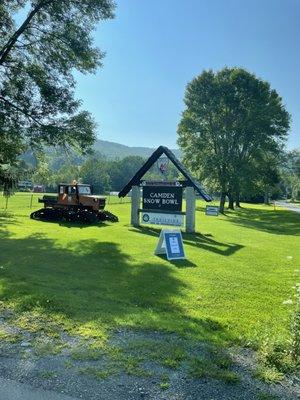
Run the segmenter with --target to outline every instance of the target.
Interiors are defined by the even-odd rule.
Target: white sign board
[[[145,224],[167,225],[174,226],[182,226],[184,221],[184,216],[181,214],[170,214],[164,213],[142,212],[142,222]]]

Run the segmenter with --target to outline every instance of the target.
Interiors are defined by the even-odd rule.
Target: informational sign
[[[167,225],[174,226],[182,226],[184,222],[184,216],[181,214],[171,214],[155,212],[142,212],[142,222],[145,224]]]
[[[152,210],[175,211],[182,211],[182,187],[178,186],[143,186],[143,209],[148,210]]]
[[[218,216],[219,214],[219,207],[217,206],[207,205],[206,207],[205,214],[211,216]]]
[[[158,243],[155,250],[155,255],[162,254],[166,254],[168,260],[185,259],[185,255],[184,250],[182,238],[181,231],[177,230],[166,230],[162,229],[160,234]]]
[[[144,180],[142,181],[141,182],[141,186],[181,186],[181,183],[178,181],[148,181]]]

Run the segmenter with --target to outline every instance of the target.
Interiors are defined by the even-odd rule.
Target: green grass
[[[39,377],[43,379],[49,379],[56,378],[58,376],[57,373],[53,371],[49,371],[45,370],[46,371],[42,371],[38,373]]]
[[[274,211],[272,206],[245,205],[245,208],[216,217],[204,216],[204,204],[199,201],[196,215],[197,234],[183,234],[187,260],[172,262],[153,255],[160,231],[159,227],[142,227],[138,229],[130,227],[130,204],[110,204],[107,209],[120,217],[120,223],[106,223],[92,226],[34,221],[29,219],[30,194],[25,193],[10,199],[8,209],[0,214],[0,301],[3,307],[9,307],[17,311],[15,322],[24,328],[54,336],[63,328],[70,332],[105,343],[110,331],[117,327],[128,327],[134,329],[146,329],[174,332],[185,338],[205,340],[216,345],[224,346],[234,343],[259,347],[267,340],[286,344],[289,339],[289,323],[292,306],[284,305],[284,300],[293,299],[293,286],[300,281],[299,227],[300,215],[280,209]],[[181,361],[169,361],[169,367],[177,367]],[[35,194],[32,210],[39,208]],[[1,198],[0,207],[6,204]]]
[[[0,328],[0,342],[7,342],[12,344],[15,343],[19,342],[21,339],[21,338],[20,334],[8,332]]]
[[[280,399],[276,396],[271,394],[265,393],[264,394],[263,392],[258,394],[257,400],[278,400]]]

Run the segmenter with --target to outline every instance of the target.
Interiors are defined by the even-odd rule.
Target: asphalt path
[[[276,206],[284,207],[285,208],[292,211],[300,213],[300,205],[286,202],[284,201],[276,201]]]
[[[0,399],[3,400],[78,400],[78,399],[55,392],[34,388],[29,385],[17,382],[17,381],[0,378]]]

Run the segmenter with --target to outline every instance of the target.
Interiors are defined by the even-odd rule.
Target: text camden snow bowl
[[[182,210],[182,187],[178,186],[143,186],[143,210],[153,210],[168,211],[177,212]]]

